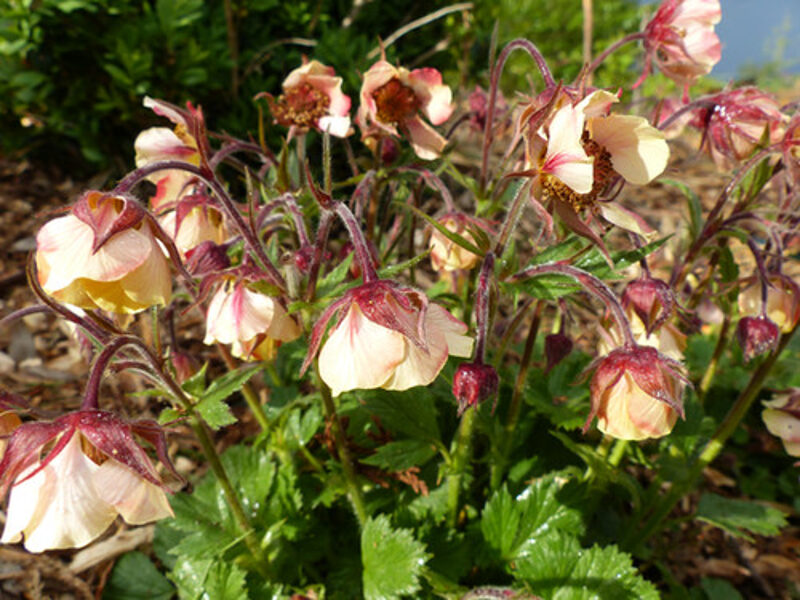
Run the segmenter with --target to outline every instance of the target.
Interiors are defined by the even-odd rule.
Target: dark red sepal
[[[9,487],[24,470],[39,460],[41,448],[46,444],[57,437],[71,427],[68,423],[57,421],[51,422],[34,422],[26,423],[14,430],[9,439],[7,447],[0,464],[0,498],[4,497]],[[46,460],[49,461],[54,454],[51,450]]]
[[[628,284],[623,293],[622,298],[623,307],[631,307],[644,325],[648,335],[659,328],[672,314],[675,304],[674,294],[669,286],[663,281],[650,277],[644,277]]]
[[[72,208],[72,214],[80,220],[91,227],[94,235],[92,247],[92,252],[95,253],[116,234],[138,225],[146,215],[146,211],[136,199],[126,195],[110,195],[94,190],[90,190],[83,194]]]

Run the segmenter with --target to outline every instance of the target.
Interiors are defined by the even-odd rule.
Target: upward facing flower
[[[319,361],[320,376],[331,389],[334,396],[348,390],[381,388],[391,390],[403,390],[420,385],[427,385],[433,381],[446,362],[448,355],[466,357],[471,354],[473,339],[464,335],[468,327],[440,306],[428,302],[423,293],[387,280],[378,280],[352,289],[326,310],[314,327],[304,368],[313,360],[328,322],[338,311],[342,313],[320,352]]]
[[[144,218],[145,212],[134,199],[120,196],[113,196],[97,191],[89,191],[74,205],[70,214],[47,222],[37,234],[36,264],[39,282],[44,290],[58,300],[86,309],[98,308],[114,313],[135,313],[157,304],[166,304],[170,301],[172,281],[167,261]]]
[[[102,534],[119,514],[130,524],[141,524],[173,515],[162,482],[149,458],[135,440],[132,434],[137,433],[156,445],[160,455],[167,463],[163,434],[155,422],[126,423],[111,413],[97,410],[82,410],[49,422],[26,423],[14,431],[0,466],[0,480],[3,497],[11,485],[11,494],[1,543],[19,542],[24,537],[24,546],[31,552],[84,546]],[[52,448],[42,457],[45,448],[51,444]]]
[[[282,125],[295,128],[302,133],[314,128],[338,137],[346,137],[350,129],[350,119],[348,115],[351,104],[350,98],[341,92],[342,78],[336,76],[333,68],[313,60],[290,72],[282,85],[283,92],[276,100],[269,95],[265,94],[275,121]]]
[[[445,122],[453,112],[452,93],[449,87],[443,84],[441,75],[437,70],[430,68],[417,69],[410,71],[402,67],[396,67],[384,60],[379,60],[365,73],[360,95],[360,105],[357,118],[363,137],[386,135],[398,136],[401,131],[407,136],[416,153],[420,158],[429,160],[437,158],[448,142],[419,116],[421,112],[435,126]]]
[[[720,0],[664,0],[653,18],[645,28],[645,47],[647,54],[645,76],[653,61],[665,75],[686,87],[697,77],[708,74],[721,57],[721,44],[713,28],[721,19]]]

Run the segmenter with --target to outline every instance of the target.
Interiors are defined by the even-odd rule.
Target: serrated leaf
[[[302,413],[298,410],[294,410],[290,413],[285,425],[284,429],[287,442],[291,442],[297,447],[306,445],[316,433],[322,423],[322,417],[321,410],[317,404],[312,404],[310,408]]]
[[[580,533],[583,528],[580,513],[559,500],[558,495],[563,486],[564,481],[558,480],[556,475],[550,475],[538,480],[513,498],[505,487],[497,491],[487,503],[481,516],[481,531],[485,540],[498,559],[505,561],[511,561],[525,555],[531,547],[535,547],[538,538],[548,532],[556,529],[575,534]]]
[[[176,561],[175,566],[169,576],[178,588],[180,600],[196,600],[200,598],[204,591],[206,577],[213,561],[210,559],[199,559],[182,556]]]
[[[257,363],[244,366],[227,373],[211,382],[207,389],[199,396],[200,401],[221,401],[226,399],[231,395],[239,390],[254,374],[262,369],[261,365]]]
[[[195,407],[196,410],[207,424],[213,429],[215,429],[235,423],[237,419],[232,413],[229,406],[222,400],[212,397],[201,400]]]
[[[229,562],[217,561],[211,567],[208,571],[205,584],[205,595],[209,598],[216,600],[248,600],[249,596],[245,584],[245,572],[235,564]]]
[[[423,465],[436,454],[436,449],[431,444],[421,440],[402,440],[394,442],[390,442],[378,448],[375,454],[359,460],[360,462],[378,467],[390,471],[404,471],[412,467]]]
[[[620,600],[625,599],[648,600],[658,600],[659,594],[653,585],[641,577],[634,567],[630,556],[611,546],[603,548],[596,546],[589,549],[581,549],[575,537],[561,532],[553,532],[542,537],[539,544],[532,548],[529,555],[517,561],[515,577],[524,581],[533,593],[554,600]]]
[[[414,538],[411,529],[393,529],[384,514],[377,517],[368,519],[364,526],[361,537],[361,547],[363,570],[363,585],[364,597],[368,600],[386,600],[412,594],[420,589],[419,576],[428,557],[425,552],[425,546]]]
[[[745,531],[760,535],[772,536],[777,535],[786,524],[786,517],[782,512],[772,507],[750,501],[727,498],[716,494],[707,493],[702,495],[697,509],[696,518],[720,528],[735,536],[753,540]]]
[[[155,566],[146,555],[140,552],[130,552],[123,555],[115,564],[109,580],[103,592],[103,598],[110,600],[168,600],[173,596],[175,591],[173,586],[170,582]]]
[[[335,292],[336,288],[344,282],[354,259],[354,253],[351,253],[343,260],[321,280],[317,288],[317,298],[322,299],[326,298]]]
[[[433,397],[428,388],[414,388],[406,391],[401,395],[378,390],[365,394],[366,405],[368,410],[380,418],[382,424],[391,431],[402,433],[410,437],[438,442],[441,438],[436,417],[436,409]]]
[[[158,415],[158,423],[161,425],[174,421],[182,416],[182,413],[176,409],[172,408],[166,408]]]
[[[206,388],[206,376],[208,364],[206,361],[198,371],[181,384],[181,388],[189,395],[196,398],[202,395]]]

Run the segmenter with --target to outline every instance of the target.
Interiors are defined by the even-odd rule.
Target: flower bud
[[[475,363],[463,363],[458,368],[453,379],[452,391],[458,402],[458,417],[468,408],[475,407],[489,398],[496,396],[499,385],[499,378],[495,369],[491,365]]]
[[[557,333],[546,336],[544,343],[544,348],[546,360],[546,366],[545,373],[547,373],[554,367],[570,354],[573,348],[573,342],[569,337],[562,333]]]
[[[212,241],[205,241],[188,251],[186,255],[186,268],[189,273],[195,276],[200,277],[215,272],[223,271],[230,266],[230,259],[224,246],[218,245]]]
[[[787,453],[791,456],[800,456],[800,388],[792,388],[773,394],[773,399],[762,403],[766,408],[762,413],[762,418],[769,432],[780,438]]]
[[[767,317],[763,316],[756,317],[744,317],[740,319],[737,328],[737,336],[741,347],[743,351],[745,361],[749,361],[758,356],[772,351],[777,347],[780,335],[780,331],[777,325]]]
[[[437,271],[443,271],[468,270],[473,268],[479,260],[478,256],[453,242],[437,229],[433,229],[431,235],[429,246],[431,250],[430,256],[432,268]],[[477,245],[474,237],[468,228],[471,219],[462,213],[452,213],[440,218],[439,223],[449,231],[457,234],[473,245]]]
[[[595,416],[598,418],[598,430],[618,439],[637,440],[662,437],[670,433],[679,415],[683,418],[683,401],[684,377],[677,371],[680,365],[661,354],[653,347],[636,346],[632,348],[618,348],[596,362],[597,366],[590,385],[591,401],[591,411],[584,428],[585,433]]]
[[[648,277],[629,282],[623,293],[622,298],[623,307],[632,309],[645,326],[646,333],[649,335],[658,328],[670,317],[675,303],[672,291],[666,283],[660,280]]]

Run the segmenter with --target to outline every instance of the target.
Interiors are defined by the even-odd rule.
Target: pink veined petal
[[[188,146],[171,129],[163,127],[152,127],[139,133],[134,143],[136,166],[140,167],[153,162],[164,160],[185,160],[197,153],[196,149]]]
[[[784,411],[772,408],[767,408],[762,413],[762,418],[769,432],[774,435],[788,442],[796,443],[800,443],[800,420],[788,413]]]
[[[333,68],[325,65],[316,60],[311,60],[290,72],[281,85],[283,89],[288,89],[300,85],[309,79],[310,76],[323,76],[331,78],[335,77],[335,72]]]
[[[418,157],[427,160],[432,160],[438,158],[447,144],[447,140],[426,123],[419,116],[415,116],[405,121],[404,125],[407,129],[410,143]]]
[[[100,535],[113,521],[117,514],[111,505],[103,501],[97,494],[91,478],[99,467],[81,451],[80,434],[75,433],[59,454],[37,474],[12,488],[6,524],[1,541],[5,543],[17,541],[25,534],[24,546],[29,552],[41,552],[46,550],[84,546]]]
[[[307,77],[307,82],[313,87],[327,95],[330,101],[328,111],[331,116],[346,116],[350,110],[351,104],[351,99],[341,91],[342,82],[342,78],[328,75],[311,75]]]
[[[650,125],[645,118],[627,115],[612,115],[607,117],[592,119],[590,123],[591,138],[609,151],[614,169],[628,181],[635,184],[645,184],[662,173],[667,164],[669,156],[669,148],[663,133]]]
[[[331,389],[334,396],[353,389],[373,389],[382,386],[392,374],[396,366],[405,358],[407,342],[402,335],[375,323],[366,318],[356,303],[352,303],[344,318],[332,332],[320,350],[319,359],[320,376]]]
[[[540,170],[557,178],[576,192],[581,194],[590,192],[593,184],[593,159],[587,155],[581,143],[584,124],[583,112],[570,105],[566,105],[556,112],[549,127],[549,136],[547,150],[544,162]]]
[[[318,122],[318,126],[321,131],[326,132],[333,136],[342,138],[347,137],[350,132],[351,119],[347,116],[322,116]]]
[[[177,125],[187,126],[187,124],[183,114],[167,103],[145,96],[142,104],[147,108],[149,108],[158,115],[166,118]]]
[[[635,233],[645,238],[648,242],[652,241],[657,237],[658,233],[645,222],[643,218],[616,202],[615,201],[598,203],[600,211],[604,219],[613,224],[621,228]]]
[[[699,64],[705,74],[709,73],[713,67],[721,58],[721,43],[715,32],[709,28],[697,26],[688,29],[683,41],[687,52],[690,57]]]
[[[430,320],[426,318],[426,340],[428,348],[427,352],[405,339],[406,353],[404,360],[396,366],[388,380],[381,386],[383,389],[401,391],[417,386],[430,384],[436,377],[446,362],[448,355],[448,347],[445,335],[437,326],[431,324]],[[430,310],[435,305],[428,305]]]
[[[426,326],[429,331],[435,328],[443,333],[448,347],[448,353],[453,356],[466,358],[472,355],[474,340],[471,336],[464,335],[467,331],[467,326],[442,307],[436,304],[430,303],[426,315]]]
[[[619,101],[617,96],[604,90],[597,90],[584,98],[575,108],[583,112],[584,116],[588,119],[598,117],[606,116],[610,109],[611,105]]]
[[[703,22],[709,25],[716,25],[721,19],[721,8],[719,0],[685,0],[679,3],[672,17],[672,24],[676,26],[685,26],[697,22]]]
[[[110,505],[131,525],[138,525],[169,517],[174,515],[163,489],[144,479],[123,465],[113,459],[109,459],[100,466],[93,476],[94,485],[99,496]]]
[[[231,291],[222,285],[210,303],[207,315],[207,332],[204,343],[210,344],[216,341],[227,344],[239,343],[247,341],[267,332],[274,317],[275,301],[271,298],[263,294],[252,292],[243,285],[238,285]]]
[[[408,76],[408,83],[422,103],[422,111],[433,125],[440,125],[450,118],[455,107],[452,101],[452,92],[449,86],[443,84],[441,74],[436,69],[430,68],[412,70]]]

